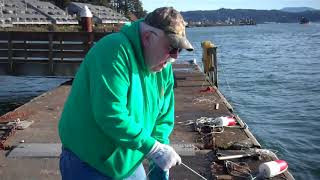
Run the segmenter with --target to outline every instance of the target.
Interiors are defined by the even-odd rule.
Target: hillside
[[[293,13],[308,11],[312,11],[316,10],[316,9],[308,7],[286,7],[279,10],[282,10],[280,11],[291,12],[295,12]]]
[[[204,22],[205,21],[225,21],[229,19],[234,19],[236,20],[249,18],[254,20],[258,23],[272,22],[287,23],[294,23],[298,22],[302,17],[306,17],[312,22],[320,22],[320,10],[308,11],[294,13],[290,12],[286,12],[279,10],[263,10],[241,9],[225,9],[223,8],[218,10],[196,11],[191,11],[181,12],[187,22],[194,21],[192,22],[200,21]]]

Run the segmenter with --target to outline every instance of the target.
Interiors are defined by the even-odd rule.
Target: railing
[[[78,68],[84,57],[93,44],[108,33],[100,33],[94,32],[90,33],[86,32],[0,32],[0,75],[20,75],[43,76],[74,76]]]

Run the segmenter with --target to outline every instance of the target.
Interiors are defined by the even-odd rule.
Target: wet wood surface
[[[174,66],[177,85],[175,89],[175,127],[170,139],[172,145],[191,145],[195,147],[195,151],[201,153],[196,153],[192,155],[185,155],[181,152],[182,162],[207,179],[246,179],[249,174],[242,174],[250,170],[251,175],[255,176],[258,170],[258,165],[264,162],[276,159],[278,157],[254,152],[253,155],[241,158],[231,159],[227,161],[218,159],[217,152],[220,158],[226,155],[238,155],[248,151],[242,150],[261,150],[261,146],[254,137],[243,121],[234,113],[231,106],[226,100],[218,89],[210,86],[205,77],[201,72],[198,66],[191,64],[180,64]],[[0,179],[61,179],[59,169],[59,158],[6,158],[10,150],[21,143],[60,143],[57,131],[57,125],[64,102],[70,91],[70,83],[66,83],[53,90],[45,93],[39,96],[15,110],[11,115],[6,114],[2,118],[7,117],[6,122],[10,116],[12,121],[19,115],[25,115],[23,120],[31,120],[35,122],[30,127],[24,130],[17,130],[6,142],[7,150],[0,150]],[[202,133],[196,130],[195,122],[199,119],[204,117],[209,118],[215,118],[222,116],[234,116],[237,121],[237,126],[214,130],[214,133]],[[182,165],[171,168],[170,175],[170,179],[181,180],[188,179],[193,180],[202,179]],[[277,176],[271,179],[292,179],[289,173]],[[228,173],[228,167],[232,169]],[[237,169],[243,173],[236,172]]]

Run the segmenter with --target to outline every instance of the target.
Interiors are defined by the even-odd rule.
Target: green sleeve
[[[168,79],[167,80],[167,84],[164,93],[164,104],[158,117],[156,121],[156,124],[153,130],[152,137],[153,137],[158,141],[165,144],[169,144],[169,137],[174,127],[174,93],[173,88],[174,82],[172,68],[173,67],[169,67],[168,76],[163,76]]]
[[[92,72],[90,75],[90,89],[91,101],[95,120],[102,131],[118,145],[127,148],[140,150],[142,153],[147,154],[150,150],[155,142],[155,139],[147,134],[143,127],[134,121],[127,108],[127,95],[130,84],[129,71],[127,57],[124,50],[120,46],[120,50],[114,49],[107,53],[97,51],[90,54],[88,58],[93,58],[90,65],[90,71]]]

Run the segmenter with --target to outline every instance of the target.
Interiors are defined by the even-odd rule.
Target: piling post
[[[87,36],[88,36],[87,42],[83,42],[86,44],[86,51],[87,51],[91,48],[93,39],[93,32],[92,34],[93,29],[92,18],[93,16],[90,10],[87,6],[84,6],[80,13],[81,20],[81,24],[83,31],[88,32]]]
[[[84,6],[84,7],[81,11],[80,13],[81,21],[82,30],[86,32],[91,32],[93,31],[92,24],[92,17],[93,17],[91,12],[87,6]]]
[[[204,74],[205,73],[209,79],[209,81],[211,84],[212,85],[218,87],[218,79],[217,62],[216,50],[218,48],[212,43],[209,41],[203,41],[201,45],[203,49],[203,58],[202,58]]]
[[[215,86],[218,87],[218,77],[217,62],[217,56],[216,54],[217,50],[216,52],[217,47],[215,46],[214,46],[208,50],[210,51],[209,53],[211,57],[212,65],[211,70],[212,76],[211,74],[212,78],[212,81]]]

